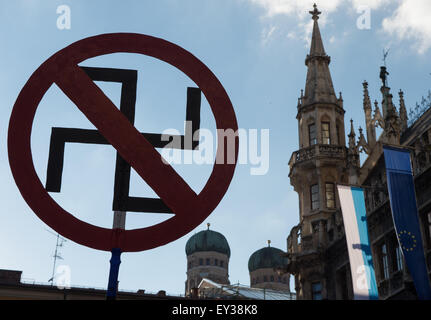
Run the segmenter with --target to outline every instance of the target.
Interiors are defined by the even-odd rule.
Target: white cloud
[[[400,40],[405,40],[409,39],[414,41],[414,45],[419,53],[422,54],[426,52],[431,46],[431,20],[429,14],[431,10],[431,1],[427,0],[404,0],[396,10],[392,16],[383,20],[383,30],[391,35],[396,37]]]
[[[314,4],[317,0],[248,0],[254,3],[260,5],[265,8],[266,12],[269,17],[279,14],[295,14],[301,18],[305,18],[310,10],[312,10]],[[331,12],[335,10],[342,1],[343,0],[319,0],[318,3],[318,8],[320,11]]]
[[[320,25],[324,26],[330,13],[332,13],[343,7],[344,10],[348,5],[356,12],[369,6],[370,10],[375,10],[383,8],[388,5],[395,6],[395,10],[391,16],[384,19],[382,25],[382,30],[390,36],[397,40],[412,40],[415,48],[421,55],[431,48],[431,19],[429,13],[431,10],[431,0],[246,0],[253,4],[261,6],[264,10],[263,18],[270,18],[281,14],[296,17],[298,21],[296,30],[289,32],[288,38],[299,38],[305,40],[308,46],[310,41],[312,26],[312,22],[308,13],[312,9],[315,2],[318,4],[318,9],[324,13],[319,21]]]
[[[391,2],[391,0],[351,0],[353,6],[356,10],[363,7],[368,7],[373,10],[379,9],[381,7]]]
[[[326,13],[330,13],[337,10],[342,4],[351,4],[355,10],[356,10],[365,6],[373,10],[378,9],[394,0],[328,0],[258,0],[247,0],[263,7],[266,11],[266,16],[271,17],[278,14],[284,14],[289,15],[293,14],[297,16],[301,19],[308,17],[308,11],[312,10],[314,2],[318,4],[318,9]]]
[[[265,28],[262,32],[262,44],[266,44],[269,40],[272,35],[277,28],[274,26],[269,27],[271,28]]]

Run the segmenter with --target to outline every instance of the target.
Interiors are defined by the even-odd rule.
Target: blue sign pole
[[[110,262],[110,269],[108,286],[107,291],[107,295],[106,299],[109,300],[115,300],[117,295],[118,285],[118,281],[119,269],[121,261],[120,259],[121,253],[121,249],[119,248],[113,248],[111,252],[112,252],[112,256]]]

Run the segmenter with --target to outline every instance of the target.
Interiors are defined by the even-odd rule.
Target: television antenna
[[[63,260],[63,256],[62,258],[60,251],[59,253],[59,248],[62,248],[65,241],[66,242],[67,241],[65,238],[61,237],[58,233],[56,234],[47,229],[45,230],[47,231],[56,237],[56,244],[55,251],[53,256],[54,260],[53,264],[52,277],[47,281],[52,283],[50,284],[53,285],[54,285],[55,273],[55,269],[57,261],[57,259]]]

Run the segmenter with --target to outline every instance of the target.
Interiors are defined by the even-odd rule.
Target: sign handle
[[[110,262],[110,269],[108,285],[107,292],[106,300],[115,300],[117,295],[118,285],[118,279],[119,269],[121,261],[120,259],[121,253],[121,249],[119,248],[114,248],[110,251],[112,252],[112,256]]]

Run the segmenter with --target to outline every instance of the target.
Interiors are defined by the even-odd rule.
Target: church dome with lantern
[[[250,283],[251,287],[288,291],[290,291],[289,284],[289,274],[284,272],[288,262],[285,251],[270,246],[271,241],[268,241],[268,246],[255,251],[250,257],[248,263],[248,267],[250,274]]]
[[[187,241],[185,250],[187,255],[188,256],[196,252],[207,252],[212,251],[227,255],[230,258],[230,248],[228,243],[225,237],[220,233],[209,229],[207,230],[201,231],[194,235]]]
[[[208,222],[207,229],[194,234],[186,243],[185,250],[187,257],[187,279],[185,285],[185,292],[186,296],[193,295],[194,290],[196,290],[203,279],[213,281],[219,284],[229,284],[229,261],[231,253],[229,245],[225,237],[221,233],[209,229],[210,225]]]

